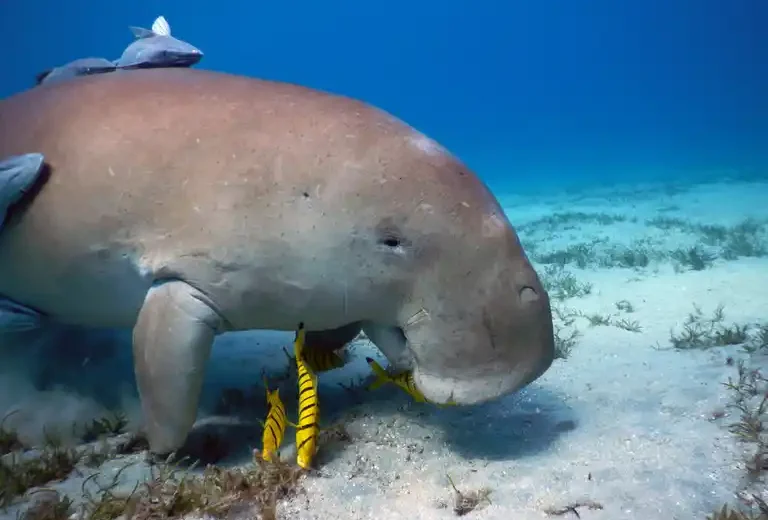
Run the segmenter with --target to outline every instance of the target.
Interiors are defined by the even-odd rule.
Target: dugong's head
[[[375,271],[369,277],[388,280],[385,289],[397,303],[392,319],[403,334],[411,358],[415,384],[429,400],[440,403],[473,404],[490,400],[517,390],[536,379],[548,369],[554,358],[553,323],[548,295],[522,248],[517,235],[496,199],[482,181],[461,162],[432,140],[415,132],[380,145],[377,161],[384,173],[372,176],[375,204],[359,208],[360,223],[374,230],[378,253],[365,267]]]

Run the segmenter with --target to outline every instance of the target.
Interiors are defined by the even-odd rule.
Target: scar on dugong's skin
[[[549,298],[495,197],[468,168],[436,143],[385,112],[358,101],[297,86],[192,69],[152,69],[90,76],[39,86],[0,102],[0,158],[33,150],[44,153],[51,176],[29,204],[0,232],[0,293],[13,304],[54,321],[85,326],[132,327],[135,370],[150,448],[162,454],[180,448],[195,420],[204,371],[215,336],[225,331],[252,329],[292,330],[303,320],[318,344],[350,341],[361,328],[397,368],[413,368],[416,385],[431,402],[480,403],[517,390],[540,376],[552,363],[554,346]]]

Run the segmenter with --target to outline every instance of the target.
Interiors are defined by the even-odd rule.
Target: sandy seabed
[[[725,503],[738,505],[753,494],[765,493],[765,481],[747,479],[752,447],[729,430],[742,416],[732,405],[735,393],[722,383],[736,380],[740,361],[751,369],[768,369],[768,345],[760,348],[759,327],[768,323],[768,182],[726,180],[695,185],[653,185],[542,197],[499,197],[552,296],[559,346],[563,355],[541,378],[517,394],[487,405],[465,408],[443,408],[415,403],[391,385],[370,393],[360,385],[369,372],[364,357],[378,352],[363,339],[349,346],[347,366],[320,375],[320,400],[325,424],[344,424],[350,440],[320,448],[318,471],[303,478],[300,493],[278,505],[279,519],[445,519],[454,517],[454,495],[448,476],[463,493],[485,488],[490,492],[467,519],[545,519],[552,510],[582,503],[560,517],[591,519],[704,519]],[[44,426],[64,431],[73,421],[83,423],[101,416],[107,407],[122,409],[129,419],[128,429],[140,426],[127,337],[103,336],[56,338],[56,342],[77,342],[78,349],[68,349],[67,359],[33,343],[13,348],[0,368],[0,415],[18,409],[7,421],[28,445],[41,441]],[[261,428],[253,418],[264,415],[263,389],[260,385],[249,413],[231,403],[222,406],[222,389],[259,384],[262,368],[278,373],[289,361],[278,349],[291,343],[290,333],[256,332],[225,335],[218,339],[205,385],[197,436],[215,435],[224,439],[217,450],[222,465],[243,463],[260,443]],[[129,490],[149,473],[140,453],[105,462],[100,468],[79,467],[64,480],[45,485],[78,499],[84,480],[96,470],[108,479],[128,462],[136,463],[119,474],[120,486]],[[690,315],[703,337],[686,343],[685,327]],[[290,410],[295,407],[295,396],[288,381],[280,393]],[[13,519],[30,501],[22,499],[0,514]],[[738,325],[746,335],[723,335]],[[35,389],[32,380],[48,384],[46,391]],[[293,431],[287,430],[286,444],[293,443]]]

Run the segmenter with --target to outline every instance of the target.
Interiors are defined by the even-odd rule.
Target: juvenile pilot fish
[[[266,420],[263,424],[262,451],[261,456],[266,461],[272,461],[273,457],[277,455],[284,436],[287,421],[285,407],[279,396],[279,387],[270,392],[265,378],[266,394],[269,408]]]
[[[60,66],[52,68],[37,74],[36,79],[37,85],[81,76],[111,72],[116,69],[116,65],[112,62],[104,58],[89,57],[75,60]]]
[[[404,390],[407,393],[417,402],[429,402],[420,390],[416,386],[411,371],[406,371],[395,374],[390,374],[372,358],[366,356],[366,361],[371,368],[376,378],[369,386],[369,390],[374,390],[387,383],[392,383]],[[445,404],[448,405],[455,405],[452,399]]]
[[[202,52],[190,44],[172,37],[170,27],[167,21],[163,16],[159,16],[149,30],[141,27],[129,27],[137,39],[126,48],[121,57],[113,63],[120,69],[153,68],[180,67],[189,67],[199,62],[203,56]]]
[[[345,359],[336,351],[324,349],[310,349],[303,350],[303,359],[309,369],[314,373],[324,372],[336,369],[345,365]],[[295,359],[284,349],[284,351],[291,362]]]
[[[297,464],[304,469],[309,469],[318,448],[317,441],[319,430],[319,412],[316,375],[312,373],[303,358],[303,351],[306,339],[306,332],[302,322],[298,328],[294,344],[294,353],[297,366],[299,395],[298,396],[298,423],[296,429]]]
[[[366,361],[371,368],[376,378],[373,383],[369,386],[369,390],[374,390],[387,383],[392,383],[404,390],[407,393],[417,402],[427,402],[425,396],[419,391],[414,382],[412,372],[407,371],[391,375],[372,358],[366,356]]]

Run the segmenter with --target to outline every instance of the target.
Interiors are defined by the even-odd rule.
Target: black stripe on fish
[[[302,407],[299,412],[299,416],[301,417],[304,413],[308,411],[312,411],[313,409],[317,408],[317,403],[313,402]]]
[[[268,430],[269,430],[272,437],[272,440],[277,448],[278,442],[277,436],[271,424],[267,424]]]
[[[297,452],[300,452],[304,445],[311,440],[312,440],[316,437],[314,436],[312,436],[305,439],[301,442],[297,448]]]
[[[279,407],[273,407],[272,412],[277,413],[275,414],[279,413],[279,420],[282,422],[285,418],[286,417],[284,411]]]

